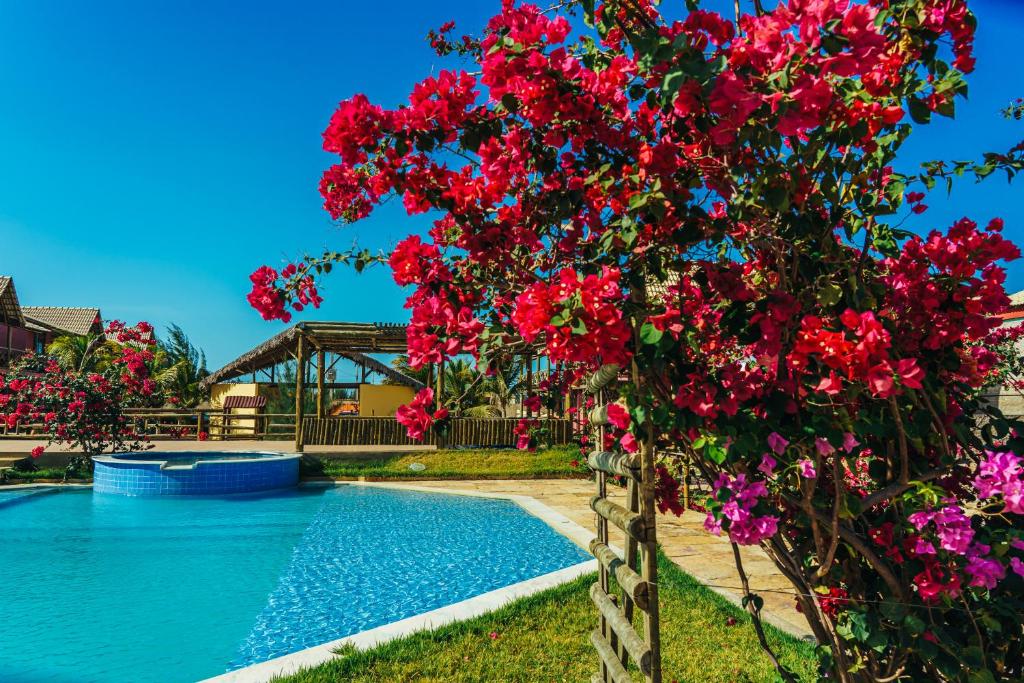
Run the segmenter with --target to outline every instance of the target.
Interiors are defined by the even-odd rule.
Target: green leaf
[[[818,303],[824,307],[830,307],[835,305],[842,299],[843,291],[841,287],[833,283],[829,284],[818,291],[817,299]]]
[[[914,614],[908,614],[904,620],[904,624],[911,633],[917,635],[924,633],[926,626],[925,622]]]
[[[709,444],[705,449],[705,456],[713,462],[720,465],[725,462],[727,453],[726,449],[720,446],[713,444]]]
[[[686,73],[682,66],[676,66],[667,72],[663,80],[662,89],[662,94],[666,102],[671,102],[674,97],[681,87],[685,80]]]
[[[660,341],[663,335],[663,332],[649,322],[645,322],[641,328],[640,333],[640,339],[645,344],[655,345]]]
[[[926,124],[930,122],[931,116],[931,111],[922,99],[915,97],[909,97],[907,101],[909,112],[914,122],[921,124]]]

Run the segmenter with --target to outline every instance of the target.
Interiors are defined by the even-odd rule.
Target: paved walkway
[[[713,536],[703,529],[704,514],[688,510],[683,516],[658,515],[658,540],[665,554],[682,569],[734,603],[739,604],[742,592],[739,578],[735,568],[731,545],[723,538]],[[594,484],[588,481],[572,480],[471,480],[467,481],[419,481],[409,486],[436,488],[441,491],[455,489],[481,492],[530,496],[591,531],[595,530],[595,514],[589,509],[589,501],[594,493]],[[753,590],[761,595],[766,603],[763,612],[765,620],[782,629],[800,637],[810,637],[811,633],[806,621],[795,609],[791,586],[759,548],[742,548],[743,563]],[[610,524],[612,542],[622,547],[624,540],[622,532]],[[624,505],[625,490],[613,488],[610,497]],[[388,483],[392,485],[401,485],[398,481]]]

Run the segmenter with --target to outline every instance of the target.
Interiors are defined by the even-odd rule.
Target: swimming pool
[[[299,478],[299,462],[302,455],[265,452],[169,452],[145,451],[94,456],[93,487],[96,492],[141,496],[170,495],[213,495],[274,490],[296,486]]]
[[[0,598],[0,641],[9,647],[0,661],[0,679],[6,683],[122,681],[144,682],[193,681],[349,635],[588,560],[588,554],[513,503],[505,501],[351,486],[341,486],[216,497],[133,497],[78,491],[33,494],[0,492],[0,575],[6,588]]]

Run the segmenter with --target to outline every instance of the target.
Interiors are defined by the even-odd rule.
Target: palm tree
[[[483,394],[484,388],[484,379],[479,371],[467,359],[454,359],[445,366],[442,382],[443,397],[446,405],[456,416],[470,415],[470,410],[479,413],[477,409],[486,403],[486,399]]]
[[[493,374],[489,375],[483,373],[468,360],[461,358],[453,359],[445,364],[442,387],[445,406],[456,416],[477,417],[507,417],[509,407],[524,388],[523,363],[520,357],[512,356],[495,365]],[[415,370],[410,367],[407,356],[399,355],[390,363],[397,371],[427,384],[429,370],[427,366]],[[390,379],[385,383],[393,383]]]
[[[103,334],[78,335],[72,334],[63,334],[54,339],[46,349],[47,354],[54,358],[63,369],[76,372],[100,372],[107,368],[117,353],[117,344],[106,339]]]
[[[519,356],[511,356],[502,363],[493,366],[493,373],[485,378],[482,396],[486,399],[486,404],[482,405],[480,409],[489,409],[487,416],[494,417],[509,417],[508,410],[513,401],[524,390],[523,363]]]
[[[194,346],[183,330],[176,323],[168,326],[166,339],[158,340],[154,353],[154,378],[167,394],[177,399],[178,405],[185,408],[192,408],[202,402],[207,395],[199,383],[209,374],[207,369],[205,353]]]
[[[405,375],[426,385],[428,382],[430,371],[430,366],[424,365],[418,369],[413,369],[410,364],[408,356],[404,354],[395,357],[391,362],[392,367],[397,371]],[[396,384],[397,381],[386,377],[383,381],[384,384]]]

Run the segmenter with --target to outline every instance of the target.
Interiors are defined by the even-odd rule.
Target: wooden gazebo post
[[[527,386],[526,399],[533,393],[533,371],[534,357],[532,353],[526,355],[527,365],[526,371],[527,377]],[[526,407],[525,414],[526,417],[532,417],[532,409]]]
[[[317,418],[323,418],[325,405],[324,396],[325,355],[325,353],[322,349],[318,349],[317,354]]]
[[[297,338],[296,363],[295,418],[295,451],[301,453],[304,449],[303,431],[304,403],[304,395],[305,373],[306,372],[304,350],[304,335],[299,331]]]

